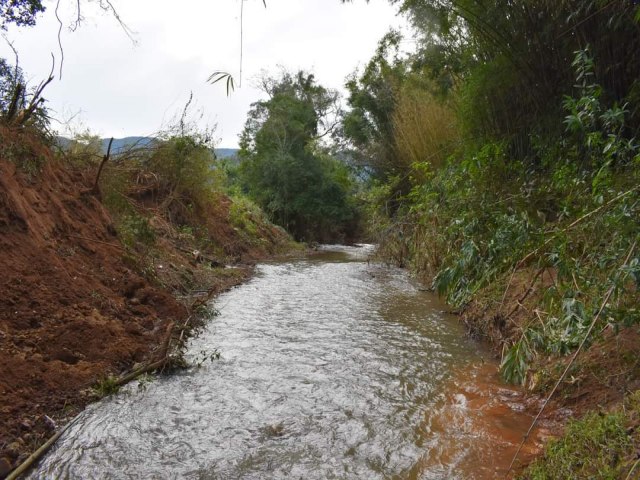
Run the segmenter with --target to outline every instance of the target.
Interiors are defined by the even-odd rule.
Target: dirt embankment
[[[246,278],[249,269],[226,269],[193,252],[186,241],[179,245],[171,235],[160,235],[155,255],[145,258],[145,267],[154,271],[141,277],[136,261],[120,242],[110,216],[97,195],[90,192],[94,172],[73,171],[62,166],[50,149],[29,136],[10,139],[21,144],[23,158],[42,166],[40,171],[30,175],[6,158],[0,158],[0,344],[0,479],[50,436],[58,424],[73,415],[92,399],[91,388],[103,376],[122,373],[137,363],[154,358],[169,323],[180,324],[188,315],[188,302],[177,300],[175,293],[199,288],[204,298]],[[232,226],[222,225],[229,236],[226,242],[237,246]],[[264,251],[246,248],[240,252],[257,259]],[[7,143],[7,132],[2,132],[4,147]]]

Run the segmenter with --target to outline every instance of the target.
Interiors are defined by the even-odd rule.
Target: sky
[[[240,0],[111,0],[121,18],[134,33],[132,41],[112,16],[101,11],[94,2],[82,1],[84,21],[80,29],[73,32],[68,29],[74,17],[75,0],[61,0],[59,14],[65,26],[61,38],[64,54],[62,76],[47,87],[44,96],[54,119],[53,128],[66,135],[86,129],[102,137],[149,136],[170,124],[182,110],[192,91],[194,96],[192,119],[203,128],[214,127],[217,147],[235,148],[251,104],[266,96],[257,88],[258,80],[264,73],[277,74],[281,66],[293,72],[302,69],[314,73],[319,84],[329,88],[342,89],[347,76],[368,62],[382,37],[390,28],[407,28],[406,23],[386,0],[355,0],[350,4],[343,4],[338,0],[267,0],[266,10],[261,0],[244,0],[244,50],[242,86],[228,96],[224,84],[209,85],[206,80],[215,71],[228,71],[239,81],[240,47]],[[52,52],[59,67],[61,55],[58,43],[58,23],[55,16],[55,2],[46,0],[47,10],[34,27],[8,30],[7,36],[19,53],[19,61],[31,85],[36,85],[50,73]],[[0,39],[0,55],[13,61],[14,55],[7,44]]]

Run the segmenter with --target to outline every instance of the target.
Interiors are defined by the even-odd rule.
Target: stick
[[[124,376],[119,378],[115,381],[115,385],[122,386],[126,384],[140,376],[144,374],[161,368],[165,366],[169,359],[166,357],[154,362],[146,365]]]
[[[113,247],[121,250],[125,250],[125,248],[119,245],[106,242],[95,239],[93,239],[85,237],[73,235],[67,235],[67,238],[73,238],[82,240],[96,243]]]
[[[18,125],[24,125],[38,107],[44,100],[41,96],[44,90],[54,79],[53,73],[55,66],[55,58],[52,53],[52,68],[48,78],[40,83],[33,94],[29,105],[16,116],[15,123]]]
[[[169,360],[168,353],[174,322],[170,322],[167,327],[165,337],[161,351],[162,355],[161,359],[144,366],[120,378],[115,382],[118,387],[126,384],[145,373],[164,367]],[[46,452],[70,427],[75,422],[72,421],[55,434],[44,444],[32,454],[20,465],[7,476],[5,480],[16,480],[30,469]]]
[[[539,269],[530,285],[523,296],[517,301],[516,306],[512,310],[507,316],[506,318],[508,318],[515,314],[518,309],[522,306],[522,302],[524,302],[528,296],[533,290],[535,284],[540,276],[544,271],[547,267],[542,267],[544,268]]]
[[[634,464],[628,474],[625,480],[627,480],[631,479],[631,475],[640,462],[640,459],[638,459]]]
[[[44,444],[33,453],[21,464],[7,476],[5,480],[15,480],[20,476],[27,472],[46,452],[70,427],[74,422],[72,421],[56,433]]]
[[[167,326],[163,343],[161,350],[161,359],[146,365],[124,376],[117,379],[115,383],[118,386],[122,386],[130,382],[140,376],[146,373],[163,368],[169,362],[169,356],[168,354],[171,342],[171,336],[175,323],[171,321]],[[20,465],[7,476],[5,480],[16,480],[30,469],[46,452],[70,427],[75,422],[72,421],[51,437],[48,441],[32,454]],[[190,315],[187,319],[183,328],[182,333],[192,317]]]
[[[94,195],[100,196],[99,181],[103,168],[106,163],[109,159],[112,145],[114,140],[113,136],[109,142],[107,152],[103,158],[100,164],[94,183],[91,193],[96,194]]]
[[[609,301],[616,285],[612,285],[608,290],[602,303],[579,346],[549,395],[545,400],[538,414],[537,414],[519,446],[504,477],[508,478],[509,473],[511,472],[519,454],[526,443],[532,431],[552,397],[565,377],[581,351],[590,335],[604,309]],[[623,264],[622,269],[626,266],[637,244],[637,239],[631,246]]]

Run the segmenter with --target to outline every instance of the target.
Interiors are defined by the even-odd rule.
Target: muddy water
[[[125,392],[93,406],[81,415],[29,478],[204,479],[321,479],[378,478],[471,479],[494,478],[504,467],[530,419],[512,399],[516,394],[492,381],[495,369],[480,346],[466,338],[457,320],[443,313],[444,306],[431,294],[422,291],[401,271],[366,263],[369,248],[332,247],[313,258],[286,263],[261,265],[254,280],[220,297],[215,304],[221,312],[189,348],[193,360],[217,350],[222,357],[186,372],[156,381],[141,388],[133,384]]]

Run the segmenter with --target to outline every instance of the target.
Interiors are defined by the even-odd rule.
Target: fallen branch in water
[[[160,359],[150,363],[116,380],[114,385],[122,386],[139,377],[144,374],[163,368],[169,363],[170,359],[169,351],[171,336],[174,326],[174,322],[170,322],[167,327],[160,354]],[[6,477],[6,480],[15,480],[28,471],[69,428],[74,422],[72,421],[56,433],[44,444],[33,453],[21,464]]]

